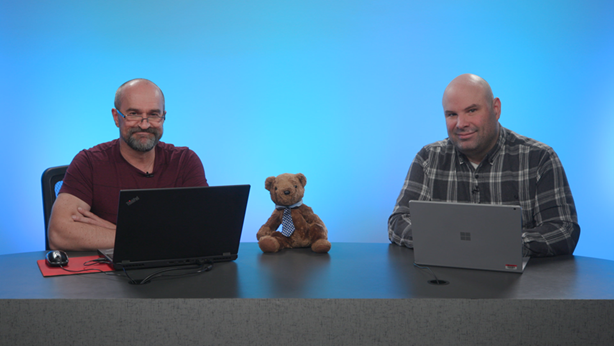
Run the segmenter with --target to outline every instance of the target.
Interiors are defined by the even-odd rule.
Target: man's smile
[[[456,136],[461,140],[467,140],[473,137],[473,135],[477,133],[476,131],[472,131],[468,132],[464,132],[456,133]]]

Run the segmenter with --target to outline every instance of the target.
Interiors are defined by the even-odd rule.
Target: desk
[[[565,256],[531,260],[523,274],[431,267],[439,279],[450,281],[450,285],[432,285],[427,282],[433,278],[430,272],[413,267],[413,250],[389,244],[374,243],[334,243],[329,255],[316,254],[307,249],[286,250],[276,254],[262,254],[255,243],[241,243],[237,261],[215,264],[211,272],[179,278],[158,278],[143,286],[129,285],[125,277],[109,276],[102,273],[43,278],[35,262],[44,257],[44,251],[0,256],[2,283],[0,287],[0,344],[13,343],[42,344],[104,342],[138,344],[201,344],[205,340],[213,344],[345,344],[352,345],[391,344],[575,344],[612,344],[614,336],[614,262],[581,256]],[[132,271],[134,278],[141,278],[155,270]],[[69,321],[61,327],[60,319]]]

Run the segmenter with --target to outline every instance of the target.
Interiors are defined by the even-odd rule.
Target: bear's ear
[[[269,177],[265,180],[265,189],[270,191],[273,186],[274,183],[276,178],[273,176]]]
[[[301,174],[303,173],[300,173],[296,174],[296,176],[303,187],[306,186],[306,182],[307,183],[305,175]]]

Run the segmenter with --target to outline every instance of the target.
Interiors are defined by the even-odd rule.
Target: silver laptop
[[[99,253],[111,261],[115,270],[192,264],[196,263],[230,261],[237,258],[250,187],[248,184],[234,186],[194,187],[127,190],[120,191],[116,229],[115,245],[113,249],[99,250]]]
[[[421,201],[410,201],[409,205],[411,218],[415,263],[420,265],[452,267],[522,273],[529,259],[522,254],[522,211],[520,206],[464,203],[456,203]]]

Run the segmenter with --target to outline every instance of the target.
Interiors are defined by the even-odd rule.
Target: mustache
[[[137,132],[144,132],[154,134],[154,135],[157,134],[157,131],[152,128],[143,129],[139,127],[138,127],[130,130],[129,135],[131,135]]]

